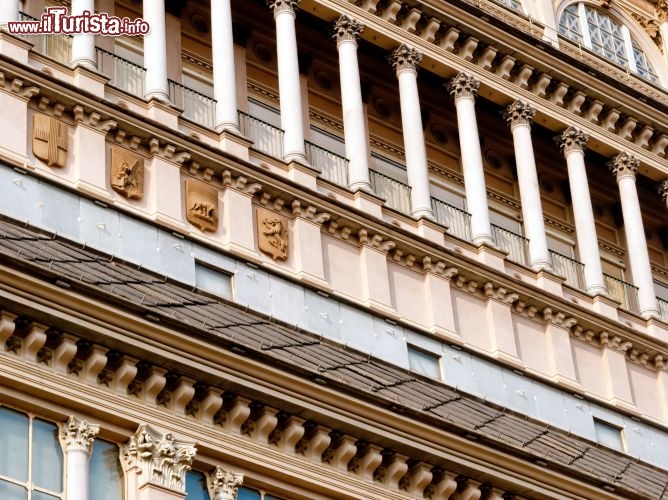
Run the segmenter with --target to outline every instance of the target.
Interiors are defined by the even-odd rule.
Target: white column
[[[589,137],[582,131],[571,126],[562,133],[560,141],[560,148],[567,162],[570,190],[576,230],[577,243],[580,260],[584,265],[584,274],[586,291],[591,295],[607,295],[606,288],[604,283],[594,218],[584,160],[584,147]]]
[[[285,161],[306,161],[302,115],[302,106],[295,25],[295,9],[300,0],[269,0],[268,5],[273,11],[276,25],[277,53],[281,126],[284,131],[284,149],[283,156]]]
[[[8,21],[15,21],[19,19],[20,5],[20,0],[2,0],[0,3],[0,27],[6,28]]]
[[[417,84],[417,67],[423,56],[414,49],[402,44],[392,53],[392,64],[398,78],[403,136],[408,182],[411,188],[411,215],[416,218],[426,217],[433,218],[429,188],[429,178],[426,151]]]
[[[218,131],[228,128],[235,131],[239,131],[236,95],[236,83],[234,49],[232,26],[232,20],[230,0],[211,0],[211,27],[214,97],[216,101],[216,117],[215,126]]]
[[[149,23],[150,31],[144,37],[144,66],[146,67],[145,92],[144,97],[149,100],[156,99],[165,102],[169,101],[168,91],[167,74],[166,28],[164,2],[160,1],[147,1],[143,3],[143,17],[145,21]]]
[[[454,98],[457,115],[462,167],[464,178],[467,205],[467,209],[471,216],[471,230],[473,243],[479,245],[483,243],[494,244],[491,232],[489,213],[481,150],[475,111],[475,98],[480,82],[464,73],[460,73],[449,82],[449,92]]]
[[[66,460],[66,488],[68,500],[88,500],[89,496],[89,458],[93,441],[99,430],[99,426],[89,424],[85,421],[70,417],[67,422],[63,425],[61,432],[61,438],[65,448]]]
[[[610,163],[610,169],[615,176],[619,188],[628,254],[634,285],[638,287],[638,298],[640,313],[644,317],[659,316],[649,257],[636,185],[636,173],[640,162],[633,156],[621,151]]]
[[[71,67],[82,66],[91,70],[96,70],[97,66],[96,62],[95,41],[95,35],[90,33],[73,34],[72,42],[71,63]],[[94,0],[72,0],[71,15],[82,16],[85,10],[91,14],[94,14]]]
[[[513,138],[515,155],[525,235],[529,240],[530,266],[535,270],[546,268],[551,268],[551,261],[549,256],[541,200],[531,135],[531,125],[535,110],[531,106],[520,101],[516,101],[506,109],[505,118],[510,127]]]
[[[371,191],[368,160],[369,154],[363,106],[357,54],[357,39],[364,27],[361,23],[344,15],[336,21],[335,26],[334,38],[336,39],[339,59],[342,108],[346,154],[349,161],[349,172],[348,187],[354,191],[361,190]]]
[[[219,466],[217,466],[212,472],[208,474],[208,478],[209,491],[214,492],[210,499],[215,500],[236,500],[238,488],[243,484],[243,474],[235,473],[226,470]]]

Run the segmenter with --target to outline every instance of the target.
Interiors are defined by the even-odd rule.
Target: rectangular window
[[[440,365],[441,359],[438,355],[426,352],[409,345],[408,348],[408,353],[409,367],[411,371],[439,380],[441,379],[441,369]]]
[[[186,473],[186,496],[188,500],[210,500],[210,497],[207,486],[207,481],[206,477],[202,472],[191,470]]]
[[[597,442],[603,445],[617,450],[624,451],[624,446],[622,429],[607,422],[594,418],[594,424]]]
[[[4,500],[45,500],[62,498],[63,484],[63,453],[58,437],[58,429],[56,425],[4,407],[0,407],[0,497]]]
[[[195,266],[196,280],[196,286],[200,289],[209,292],[222,298],[233,299],[233,293],[232,276],[228,273],[221,271],[200,263],[196,262]]]
[[[101,439],[95,439],[93,445],[89,465],[89,498],[97,500],[119,500],[123,498],[122,488],[123,480],[123,473],[121,468],[119,447],[115,444]]]

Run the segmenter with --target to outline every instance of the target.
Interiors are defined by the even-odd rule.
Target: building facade
[[[5,0],[0,9],[0,499],[77,500],[546,499],[668,499],[668,19],[665,1],[435,0],[178,0]],[[79,33],[94,20],[105,23],[108,34]],[[37,33],[52,24],[78,33]]]

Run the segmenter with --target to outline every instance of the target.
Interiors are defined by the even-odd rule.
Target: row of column
[[[126,473],[129,499],[138,498],[145,500],[183,500],[186,495],[185,474],[189,470],[197,450],[194,443],[178,442],[171,433],[160,432],[146,425],[141,425],[126,445],[123,446],[119,457]],[[94,441],[100,429],[98,425],[91,424],[71,416],[62,426],[61,437],[65,452],[66,470],[66,491],[68,500],[89,500],[89,461]],[[244,475],[227,471],[217,466],[207,477],[208,487],[212,500],[236,500],[238,488],[242,485]]]
[[[334,36],[338,49],[346,153],[349,163],[349,187],[354,190],[370,190],[369,153],[357,55],[357,40],[364,26],[357,21],[342,15],[335,24]],[[391,60],[398,82],[408,182],[411,188],[411,213],[415,218],[432,217],[427,159],[417,82],[417,69],[422,56],[414,49],[402,44],[393,52]],[[450,81],[448,87],[455,101],[467,204],[471,217],[471,231],[473,244],[493,244],[479,137],[475,111],[475,98],[480,83],[469,75],[459,74]],[[273,11],[276,29],[281,125],[284,131],[284,160],[306,162],[295,20],[295,10],[300,0],[269,0],[268,5]],[[537,270],[551,267],[531,137],[531,122],[535,111],[528,104],[517,101],[507,108],[505,114],[513,137],[525,233],[529,241],[530,266]],[[585,266],[585,280],[587,293],[604,294],[605,290],[584,161],[585,134],[571,127],[561,136],[561,148],[567,163],[580,258]],[[658,313],[635,181],[638,161],[622,152],[612,162],[619,186],[633,281],[638,288],[641,313],[645,316]],[[214,96],[216,100],[216,128],[238,130],[232,21],[230,0],[211,0],[211,17]],[[144,2],[143,15],[151,30],[144,38],[144,57],[146,68],[146,99],[168,100],[165,13],[163,2]],[[96,69],[94,35],[81,34],[73,37],[72,64]],[[2,2],[0,21],[18,18],[18,1]],[[94,11],[94,0],[72,0],[72,14],[81,14],[84,10]]]

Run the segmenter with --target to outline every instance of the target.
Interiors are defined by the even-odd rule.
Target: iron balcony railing
[[[96,46],[97,62],[98,71],[109,78],[109,84],[132,95],[143,98],[144,94],[146,69],[123,58]]]
[[[529,240],[520,235],[508,230],[494,224],[491,224],[491,228],[492,236],[498,248],[508,253],[508,259],[514,262],[527,266],[529,265],[528,250],[528,246]]]
[[[372,190],[378,196],[386,200],[386,205],[391,208],[407,214],[411,213],[410,204],[410,194],[411,190],[409,186],[393,179],[374,170],[370,170],[370,179]]]
[[[72,36],[64,34],[37,34],[33,35],[20,35],[25,39],[34,44],[33,50],[54,60],[62,64],[69,66],[71,61],[72,45]],[[21,11],[20,16],[20,21],[39,21],[39,20]]]
[[[660,317],[664,322],[668,322],[668,300],[657,297],[657,301],[659,310]]]
[[[639,314],[640,311],[638,299],[638,288],[632,285],[610,275],[604,274],[604,280],[609,296],[615,300],[619,301],[623,309]]]
[[[584,265],[580,262],[561,254],[551,250],[548,251],[551,259],[552,268],[556,274],[565,278],[567,285],[580,290],[585,290]]]
[[[170,79],[168,81],[169,97],[171,104],[183,110],[183,117],[208,128],[214,128],[215,124],[215,112],[216,101],[212,98]]]
[[[253,141],[253,147],[258,150],[276,158],[282,159],[283,155],[283,137],[284,133],[281,129],[241,111],[239,111],[239,121],[241,133]]]
[[[349,160],[309,141],[305,141],[306,155],[308,160],[312,166],[320,170],[322,177],[336,184],[344,187],[348,187],[348,170]]]
[[[471,215],[467,212],[442,201],[432,196],[431,201],[432,210],[436,221],[448,227],[448,233],[465,241],[471,241]]]

